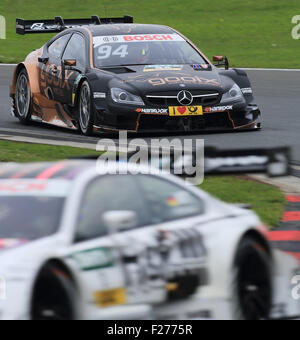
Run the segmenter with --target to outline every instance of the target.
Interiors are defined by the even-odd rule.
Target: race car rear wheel
[[[84,81],[82,85],[80,90],[79,103],[79,125],[81,132],[85,135],[90,135],[93,133],[94,117],[91,95],[91,90],[89,85],[87,81]]]
[[[78,319],[77,310],[78,309],[77,304],[78,298],[75,287],[68,275],[59,269],[51,266],[52,267],[46,267],[41,273],[35,285],[34,292],[32,300],[31,317],[32,320],[74,320]]]
[[[17,78],[16,87],[16,92],[14,100],[14,112],[17,118],[23,123],[27,123],[31,118],[31,92],[29,78],[26,69],[22,69]]]
[[[268,253],[260,243],[250,237],[245,237],[241,242],[237,252],[234,267],[234,282],[233,286],[234,290],[235,309],[235,313],[234,317],[237,319],[256,320],[267,319],[269,318],[272,304],[272,270],[271,259]]]

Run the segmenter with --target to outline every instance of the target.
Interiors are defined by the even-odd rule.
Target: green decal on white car
[[[114,265],[114,257],[110,249],[108,248],[94,248],[96,249],[92,249],[75,253],[69,256],[71,258],[77,262],[81,270],[86,271],[87,271],[106,268],[113,267]]]

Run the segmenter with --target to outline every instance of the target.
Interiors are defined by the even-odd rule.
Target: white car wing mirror
[[[104,213],[102,217],[105,224],[108,228],[110,231],[110,233],[116,233],[123,230],[127,230],[135,228],[137,226],[138,222],[137,214],[133,211],[108,211]]]

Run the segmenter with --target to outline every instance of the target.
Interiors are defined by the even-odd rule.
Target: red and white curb
[[[300,195],[294,196],[288,195],[290,196],[286,196],[287,204],[286,208],[281,220],[280,226],[269,232],[268,237],[274,247],[288,253],[298,259],[300,264]]]

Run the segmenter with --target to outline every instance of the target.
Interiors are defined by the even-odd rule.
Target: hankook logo
[[[192,104],[193,100],[193,98],[192,94],[188,91],[183,90],[178,93],[177,98],[178,102],[182,105],[188,105]]]

